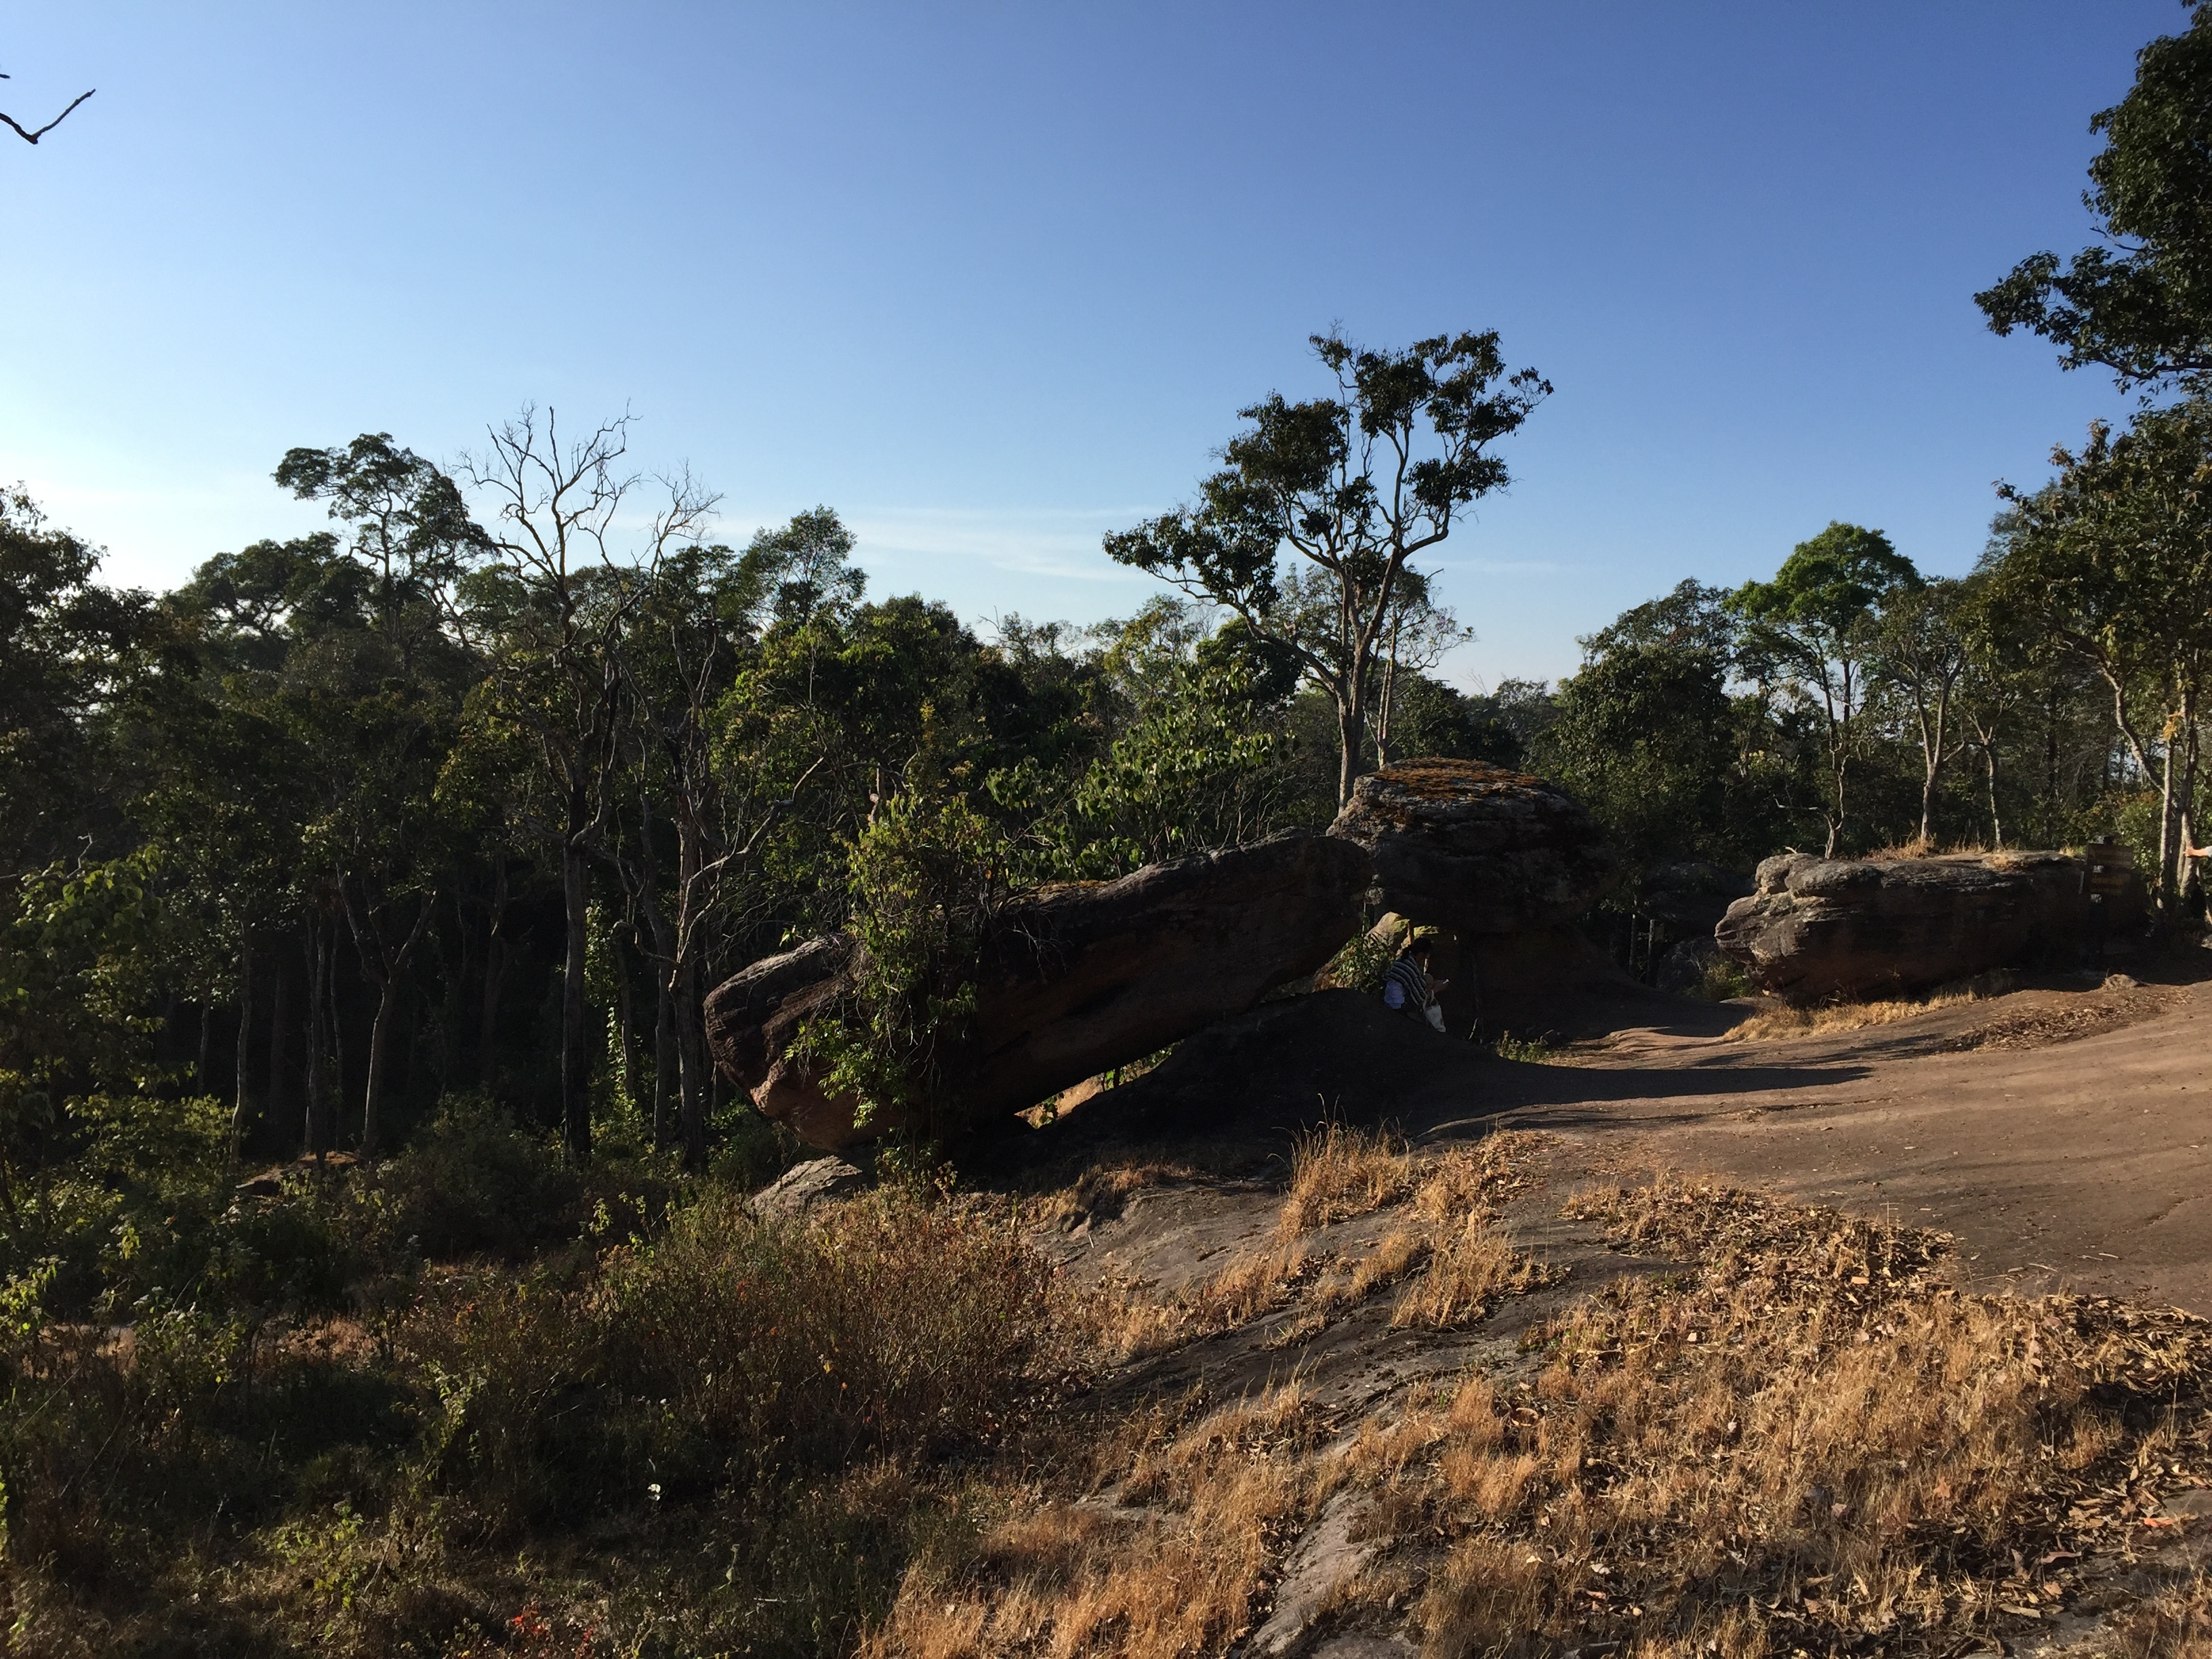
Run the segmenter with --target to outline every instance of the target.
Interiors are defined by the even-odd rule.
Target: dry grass
[[[1469,1214],[1462,1225],[1431,1246],[1424,1270],[1409,1283],[1393,1311],[1392,1325],[1446,1328],[1474,1323],[1486,1316],[1501,1297],[1524,1292],[1548,1281],[1546,1269],[1521,1253],[1477,1214]]]
[[[1882,860],[1918,860],[1957,855],[1984,855],[1988,850],[1985,842],[1977,837],[1945,842],[1925,837],[1915,837],[1858,855],[1858,859],[1864,861]]]
[[[1772,1007],[1753,1015],[1729,1030],[1730,1038],[1745,1041],[1774,1040],[1833,1034],[1902,1021],[1978,1000],[1976,993],[1961,990],[1940,992],[1921,1000],[1895,1000],[1843,1003],[1812,1008]]]
[[[972,1548],[934,1552],[910,1570],[871,1655],[1170,1656],[1226,1651],[1258,1626],[1295,1542],[1334,1494],[1358,1506],[1380,1553],[1328,1604],[1363,1628],[1400,1626],[1435,1659],[1620,1651],[1625,1659],[1746,1659],[1802,1651],[1960,1653],[2023,1641],[2085,1593],[2088,1558],[2117,1559],[2172,1535],[2160,1492],[2212,1480],[2204,1389],[2212,1368],[2212,1324],[2074,1297],[2014,1302],[1961,1295],[1942,1280],[1942,1236],[1784,1205],[1719,1187],[1672,1182],[1579,1195],[1568,1213],[1601,1224],[1613,1249],[1681,1264],[1572,1302],[1522,1340],[1525,1361],[1415,1385],[1347,1424],[1291,1385],[1212,1410],[1196,1400],[1141,1409],[1085,1430],[1073,1460],[1001,1492],[1002,1514]],[[1397,1328],[1458,1323],[1542,1279],[1494,1224],[1498,1200],[1528,1179],[1528,1145],[1504,1136],[1423,1160],[1389,1140],[1339,1130],[1307,1142],[1267,1243],[1162,1315],[1172,1341],[1285,1310],[1297,1337],[1395,1285]],[[2116,1652],[2212,1659],[2212,1608],[2202,1580],[2177,1583],[2127,1609],[2112,1629]],[[1385,1215],[1357,1250],[1332,1251],[1329,1232],[1373,1202]]]
[[[2114,1621],[2121,1654],[2127,1659],[2212,1659],[2212,1582],[2200,1571],[2153,1594]]]
[[[2070,1594],[2064,1527],[2088,1493],[2118,1490],[2125,1514],[2143,1514],[2142,1472],[2173,1468],[2185,1437],[2156,1412],[2130,1413],[2126,1401],[2172,1399],[2177,1384],[2200,1385],[2212,1354],[2212,1328],[2185,1316],[2149,1316],[2075,1299],[2036,1304],[1961,1297],[1930,1276],[1944,1243],[1936,1236],[1781,1206],[1721,1189],[1671,1186],[1580,1200],[1577,1212],[1609,1223],[1617,1247],[1697,1258],[1686,1279],[1625,1282],[1571,1309],[1539,1334],[1541,1369],[1506,1389],[1478,1375],[1359,1441],[1357,1470],[1447,1540],[1418,1612],[1428,1653],[1528,1654],[1609,1638],[1641,1653],[1738,1653],[1955,1644],[2033,1626]],[[2176,1632],[2202,1614],[2178,1601],[2161,1628]],[[2204,1454],[2201,1419],[2190,1447]]]
[[[1333,1125],[1299,1139],[1286,1194],[1271,1237],[1180,1294],[1160,1299],[1139,1285],[1105,1285],[1091,1304],[1103,1350],[1117,1363],[1243,1326],[1288,1308],[1297,1310],[1279,1340],[1285,1345],[1316,1334],[1334,1316],[1421,1269],[1397,1313],[1398,1323],[1453,1326],[1474,1322],[1498,1297],[1545,1283],[1545,1273],[1506,1246],[1491,1227],[1496,1201],[1530,1184],[1532,1159],[1542,1137],[1508,1132],[1425,1156],[1413,1152],[1394,1133]],[[1348,1253],[1322,1247],[1311,1235],[1380,1210],[1401,1210],[1399,1224]]]
[[[1390,1130],[1368,1131],[1334,1123],[1300,1137],[1293,1152],[1292,1176],[1279,1222],[1278,1236],[1285,1238],[1374,1212],[1403,1198],[1413,1185],[1414,1171],[1403,1139]]]
[[[1327,1492],[1328,1476],[1318,1458],[1317,1420],[1295,1383],[1181,1424],[1166,1416],[1147,1419],[1114,1503],[1038,1493],[985,1535],[972,1554],[958,1561],[927,1558],[911,1570],[889,1618],[861,1649],[871,1659],[965,1659],[980,1655],[1118,1655],[1131,1659],[1165,1659],[1225,1651],[1258,1622],[1270,1569]]]
[[[877,1656],[1127,1656],[1133,1659],[1223,1652],[1256,1626],[1285,1553],[1350,1466],[1329,1449],[1335,1421],[1314,1408],[1295,1382],[1209,1413],[1192,1406],[1151,1409],[1085,1441],[1089,1465],[1067,1471],[1075,1490],[1008,1492],[1007,1513],[970,1555],[938,1554],[911,1569],[890,1616],[864,1650]],[[1506,1133],[1422,1157],[1390,1133],[1333,1126],[1299,1141],[1277,1224],[1260,1245],[1179,1297],[1159,1298],[1137,1285],[1109,1286],[1094,1310],[1103,1357],[1112,1362],[1237,1329],[1280,1312],[1291,1316],[1264,1346],[1289,1346],[1401,1282],[1407,1286],[1390,1315],[1398,1323],[1471,1323],[1500,1297],[1540,1281],[1541,1271],[1511,1250],[1492,1224],[1495,1203],[1528,1185],[1538,1136]],[[1393,1212],[1382,1236],[1340,1252],[1316,1235],[1381,1210]]]

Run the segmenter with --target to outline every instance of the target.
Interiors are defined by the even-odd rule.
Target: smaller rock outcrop
[[[799,1164],[752,1196],[750,1202],[756,1213],[779,1219],[793,1219],[817,1206],[860,1191],[869,1184],[869,1176],[860,1169],[833,1155]]]
[[[1021,896],[999,911],[974,969],[977,1000],[971,1035],[945,1080],[962,1124],[1007,1116],[1106,1069],[1144,1057],[1223,1017],[1250,1008],[1273,988],[1314,974],[1357,932],[1372,866],[1357,844],[1307,834],[1295,834],[1146,867],[1112,883],[1062,884]],[[829,1093],[791,1045],[807,1019],[849,992],[857,963],[852,942],[832,936],[752,965],[711,993],[706,1012],[709,1044],[724,1074],[750,1091],[757,1107],[814,1146],[835,1152],[903,1125],[886,1121],[857,1121],[858,1102]]]
[[[2056,852],[2021,852],[1891,860],[1838,860],[1792,853],[1769,859],[1759,866],[1756,893],[1731,905],[1714,934],[1720,949],[1745,967],[1754,988],[1797,1005],[1923,990],[1997,968],[2087,961],[2100,964],[2106,949],[2126,943],[2139,929],[2147,906],[2143,885],[2130,869],[2104,876],[2094,885],[2088,860]]]

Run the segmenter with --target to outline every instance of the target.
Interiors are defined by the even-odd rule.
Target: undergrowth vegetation
[[[1431,1148],[1340,1124],[1304,1136],[1245,1243],[1183,1281],[1072,1285],[1036,1243],[1159,1187],[1220,1178],[1163,1161],[1041,1200],[988,1200],[908,1179],[780,1218],[714,1181],[652,1180],[649,1159],[566,1172],[546,1146],[463,1103],[419,1148],[374,1170],[293,1174],[237,1196],[223,1237],[288,1240],[313,1272],[188,1274],[139,1291],[129,1322],[60,1308],[56,1263],[11,1280],[0,1314],[5,1613],[15,1651],[540,1655],[1172,1656],[1226,1651],[1297,1607],[1300,1632],[1392,1629],[1438,1659],[1617,1650],[1632,1656],[1991,1650],[2065,1612],[2107,1614],[2113,1651],[2160,1656],[2202,1650],[2203,1585],[2120,1575],[2170,1532],[2166,1495],[2212,1480],[2212,1324],[2096,1300],[1982,1298],[1948,1282],[1943,1236],[1680,1182],[1583,1193],[1563,1218],[1650,1269],[1582,1285],[1521,1239],[1540,1203],[1547,1142],[1516,1133]],[[1454,1354],[1347,1392],[1310,1367],[1329,1342]],[[1234,1393],[1158,1382],[1239,1352],[1263,1363]],[[1343,1543],[1338,1577],[1299,1589],[1301,1540],[1325,1523]]]
[[[0,1340],[0,1470],[5,1470],[4,1609],[15,1652],[466,1652],[811,1653],[848,1648],[888,1606],[903,1559],[940,1521],[939,1502],[915,1499],[912,1471],[994,1444],[1055,1370],[1066,1334],[1054,1327],[1053,1275],[1004,1211],[916,1185],[890,1185],[810,1219],[771,1219],[712,1182],[681,1187],[608,1158],[587,1178],[564,1172],[541,1144],[463,1112],[422,1150],[342,1180],[301,1175],[234,1205],[223,1249],[281,1232],[310,1262],[273,1301],[241,1298],[242,1278],[204,1273],[143,1294],[127,1328],[46,1310],[55,1268],[10,1282]]]

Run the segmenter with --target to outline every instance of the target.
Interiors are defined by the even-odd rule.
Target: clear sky
[[[1372,344],[1488,327],[1559,389],[1507,449],[1516,483],[1442,549],[1443,594],[1481,637],[1451,665],[1462,683],[1571,672],[1575,637],[1688,574],[1725,583],[1770,574],[1792,545],[1837,517],[1881,527],[1927,571],[1963,572],[1980,549],[1996,478],[2039,478],[2051,445],[2127,406],[2101,376],[2062,374],[2042,342],[1989,335],[1970,297],[2033,250],[2082,246],[2088,117],[2126,92],[2136,46],[2186,25],[2173,0],[1863,4],[132,4],[9,1],[0,12],[0,109],[35,125],[88,86],[99,93],[34,149],[0,131],[0,479],[21,479],[58,520],[107,545],[110,580],[165,586],[212,553],[319,521],[268,481],[284,448],[377,430],[446,459],[527,400],[579,420],[630,408],[642,465],[686,464],[723,495],[726,539],[822,501],[857,527],[873,593],[921,590],[981,620],[1005,611],[1086,621],[1135,609],[1151,585],[1104,560],[1099,534],[1183,500],[1249,401],[1321,389],[1305,337],[1334,323]]]

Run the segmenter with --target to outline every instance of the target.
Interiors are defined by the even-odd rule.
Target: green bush
[[[909,1455],[986,1431],[1006,1410],[1023,1373],[1049,1341],[1050,1271],[1006,1219],[890,1189],[798,1223],[762,1218],[736,1195],[711,1199],[679,1212],[659,1239],[609,1249],[594,1271],[572,1284],[545,1270],[520,1277],[492,1269],[447,1280],[417,1304],[398,1336],[440,1402],[422,1462],[425,1479],[476,1509],[493,1528],[611,1505],[635,1507],[696,1495],[734,1478],[748,1483],[842,1467],[849,1458],[890,1447]]]
[[[479,1095],[448,1096],[427,1128],[401,1153],[356,1179],[352,1224],[381,1255],[450,1259],[481,1252],[514,1255],[550,1237],[577,1236],[584,1218],[586,1182],[562,1164],[550,1139],[523,1131],[503,1107]]]

